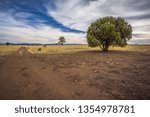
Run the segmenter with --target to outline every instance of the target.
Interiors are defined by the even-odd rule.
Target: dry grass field
[[[54,54],[57,53],[75,52],[80,51],[87,51],[87,50],[91,51],[95,50],[96,51],[100,51],[100,48],[99,47],[93,48],[89,47],[86,45],[72,45],[74,46],[70,45],[64,46],[52,45],[54,46],[23,46],[26,47],[29,52],[33,54],[39,54],[54,53]],[[115,50],[126,51],[137,51],[142,52],[149,51],[149,49],[148,49],[150,45],[128,45],[128,46],[124,48],[116,47],[110,47],[110,50],[115,51]],[[18,48],[19,50],[21,46],[19,45],[8,45],[10,46],[5,45],[1,45],[0,48],[0,54],[5,53],[5,54],[14,52],[18,50]],[[42,50],[39,50],[40,49]]]
[[[86,45],[66,46],[27,46],[23,47],[19,46],[0,46],[0,99],[150,99],[150,45],[130,45],[125,48],[113,48],[111,47],[109,52],[105,53],[101,52],[99,48],[90,48]]]
[[[39,54],[46,53],[61,53],[72,52],[76,51],[87,50],[92,49],[86,45],[83,45],[79,46],[81,45],[76,45],[70,46],[72,45],[61,46],[57,46],[53,45],[55,46],[45,46],[47,47],[43,46],[28,46],[27,48],[29,52],[34,53],[41,53]],[[39,52],[40,47],[41,49]]]
[[[0,54],[3,54],[1,53],[6,54],[17,51],[21,46],[11,46],[13,45],[8,46],[4,45],[0,45]]]

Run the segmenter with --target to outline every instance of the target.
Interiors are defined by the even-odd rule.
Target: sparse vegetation
[[[43,49],[39,48],[38,47],[38,51],[41,51]]]

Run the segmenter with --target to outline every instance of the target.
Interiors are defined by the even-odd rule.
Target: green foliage
[[[116,18],[117,17],[113,17],[109,16],[111,17],[106,17],[98,19],[96,22],[92,23],[90,27],[88,28],[87,35],[87,41],[89,46],[91,47],[95,47],[99,46],[102,50],[107,52],[110,45],[111,46],[116,46],[125,47],[127,45],[127,41],[131,39],[132,37],[132,27],[125,19],[120,17]]]
[[[59,39],[58,45],[59,44],[63,45],[66,41],[64,37],[62,35]]]

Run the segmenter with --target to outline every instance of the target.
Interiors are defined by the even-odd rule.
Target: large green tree
[[[110,46],[116,46],[125,47],[127,45],[127,41],[131,39],[132,37],[132,27],[124,18],[118,17],[106,16],[108,17],[104,17],[97,20],[96,22],[92,23],[88,29],[87,34],[87,41],[89,46],[91,47],[95,47],[99,46],[102,50],[102,51],[107,52]]]
[[[58,43],[62,45],[66,42],[65,38],[66,37],[63,36],[59,37],[59,42]]]

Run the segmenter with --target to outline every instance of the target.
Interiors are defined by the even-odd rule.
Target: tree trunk
[[[109,46],[105,46],[102,50],[104,52],[108,52],[108,50]]]

